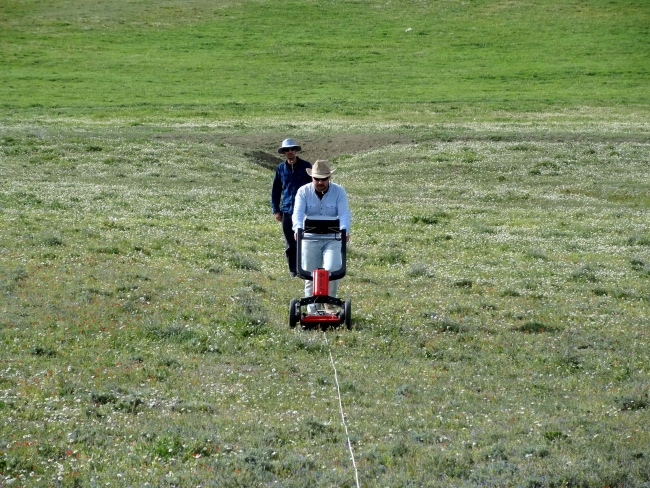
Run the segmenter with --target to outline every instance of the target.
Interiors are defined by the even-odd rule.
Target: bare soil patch
[[[283,139],[292,136],[302,148],[300,157],[312,162],[318,159],[331,159],[343,155],[350,155],[391,145],[400,144],[409,144],[415,142],[412,136],[403,134],[389,133],[375,133],[371,134],[339,134],[323,136],[310,135],[303,138],[284,134],[265,134],[231,135],[219,136],[222,141],[241,148],[244,155],[255,160],[258,164],[271,169],[284,160],[277,151]]]

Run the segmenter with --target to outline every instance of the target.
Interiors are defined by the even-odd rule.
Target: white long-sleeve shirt
[[[328,190],[321,199],[317,196],[313,182],[303,186],[298,191],[296,196],[292,218],[292,227],[294,231],[303,227],[305,218],[322,217],[337,217],[340,222],[340,229],[346,229],[346,234],[350,234],[351,215],[349,208],[347,195],[343,187],[330,181]]]

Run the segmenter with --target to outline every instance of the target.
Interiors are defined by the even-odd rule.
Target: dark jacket
[[[312,178],[307,174],[306,169],[313,167],[310,163],[297,157],[296,162],[291,166],[285,161],[277,166],[271,192],[271,199],[272,213],[282,212],[292,214],[293,212],[296,194],[299,188],[304,185],[312,182]]]

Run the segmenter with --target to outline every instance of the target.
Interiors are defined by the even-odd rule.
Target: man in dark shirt
[[[296,195],[299,188],[304,185],[312,182],[311,178],[306,170],[312,167],[310,163],[298,157],[296,152],[301,151],[301,146],[297,145],[293,139],[289,138],[283,141],[277,152],[287,157],[285,161],[277,166],[271,192],[271,201],[272,211],[275,219],[281,222],[285,241],[285,252],[291,276],[296,276],[296,257],[297,253],[296,242],[292,228],[292,217]]]

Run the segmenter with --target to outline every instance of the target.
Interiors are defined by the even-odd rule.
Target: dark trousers
[[[282,213],[282,227],[285,240],[285,252],[290,273],[297,273],[297,246],[292,227],[292,214],[286,213]]]

